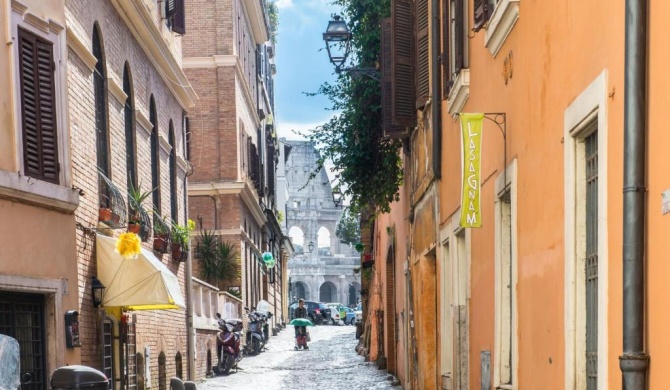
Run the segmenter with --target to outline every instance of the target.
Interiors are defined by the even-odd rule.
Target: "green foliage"
[[[140,223],[143,217],[148,219],[147,213],[143,206],[144,201],[152,194],[155,189],[150,191],[142,192],[142,184],[140,183],[136,188],[131,182],[128,189],[129,211],[129,222],[136,223]]]
[[[364,252],[365,246],[363,243],[359,242],[355,244],[355,250],[360,253]]]
[[[381,104],[381,87],[378,81],[361,75],[355,76],[346,72],[341,72],[335,84],[325,83],[315,92],[307,95],[326,95],[331,102],[331,110],[339,113],[326,123],[316,128],[314,132],[303,135],[315,144],[320,153],[317,169],[312,173],[311,178],[315,177],[326,161],[332,161],[336,181],[342,184],[343,194],[350,199],[350,206],[353,212],[359,212],[364,208],[368,207],[375,213],[390,211],[390,203],[399,199],[398,189],[402,182],[403,171],[399,150],[402,142],[383,138]],[[390,16],[390,0],[333,0],[333,4],[342,6],[342,16],[347,21],[353,37],[351,42],[352,50],[347,66],[372,67],[379,69],[381,46],[381,20]]]
[[[232,281],[236,280],[240,277],[239,256],[233,243],[221,240],[212,232],[206,230],[201,232],[198,241],[195,251],[196,258],[200,261],[200,277],[208,283],[216,285],[222,281]]]
[[[345,208],[336,228],[336,235],[342,243],[350,245],[358,243],[361,235],[360,230],[360,215],[352,212],[349,208]]]
[[[279,19],[279,13],[278,8],[276,4],[276,0],[264,0],[269,17],[271,43],[276,44],[277,40]]]
[[[283,223],[284,219],[284,213],[281,211],[277,211],[277,221],[279,224]]]
[[[192,231],[195,229],[195,222],[189,219],[186,226],[180,225],[174,221],[172,225],[171,237],[172,243],[181,245],[184,250],[188,248],[190,233]]]

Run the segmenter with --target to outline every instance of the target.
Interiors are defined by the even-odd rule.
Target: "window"
[[[126,62],[123,75],[123,89],[127,96],[124,106],[125,132],[126,146],[127,184],[129,188],[138,186],[136,157],[137,153],[136,149],[135,132],[134,101],[132,87],[132,83],[129,64]]]
[[[585,183],[585,216],[585,251],[584,255],[585,277],[586,329],[586,364],[587,390],[597,390],[598,384],[598,138],[597,129],[584,139]]]
[[[416,0],[416,49],[417,95],[417,107],[422,107],[429,98],[430,92],[430,66],[429,27],[429,9],[428,0]]]
[[[185,35],[185,0],[165,0],[165,13],[167,21],[167,25],[170,30],[180,35]]]
[[[20,99],[21,111],[24,173],[28,176],[56,184],[60,182],[59,176],[60,170],[59,164],[55,93],[55,65],[53,57],[53,44],[20,27],[18,33],[19,46]]]
[[[109,146],[108,114],[107,109],[107,86],[106,67],[99,25],[95,22],[92,42],[93,50],[93,54],[97,60],[93,74],[94,91],[96,139],[97,167],[107,177],[111,179],[110,155]],[[105,182],[101,180],[99,188],[100,202],[101,206],[110,207],[109,190]]]
[[[465,0],[443,0],[442,5],[442,18],[443,36],[442,44],[443,88],[443,98],[446,99],[449,95],[450,91],[462,69],[467,68],[466,48],[467,24],[467,12],[465,6]]]
[[[152,125],[151,140],[151,160],[152,182],[152,187],[154,190],[152,193],[152,198],[153,208],[160,214],[161,210],[160,177],[160,143],[157,120],[157,116],[155,102],[153,94],[150,99],[150,121]]]
[[[176,155],[176,149],[174,129],[172,120],[170,120],[169,125],[169,130],[168,141],[171,148],[169,158],[169,170],[170,194],[171,216],[172,219],[175,223],[178,222],[178,203],[177,198]]]

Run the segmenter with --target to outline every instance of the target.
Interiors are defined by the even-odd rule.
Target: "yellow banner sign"
[[[481,155],[482,133],[484,114],[480,113],[462,113],[460,115],[462,138],[461,158],[463,173],[460,226],[464,228],[481,228],[481,207],[480,203],[481,193]]]

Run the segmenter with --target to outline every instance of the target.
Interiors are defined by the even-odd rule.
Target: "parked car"
[[[356,309],[355,310],[355,320],[356,324],[361,323],[362,321],[362,303],[359,303]]]
[[[315,325],[320,324],[327,322],[330,318],[331,314],[329,309],[323,304],[317,302],[311,301],[305,301],[305,306],[308,310],[308,317]],[[296,302],[289,306],[289,318],[291,321],[294,317],[294,310],[298,307],[298,303]],[[324,309],[328,309],[326,312]]]
[[[344,308],[345,312],[345,316],[344,321],[345,325],[355,325],[356,319],[356,314],[355,310],[351,308],[346,307]]]
[[[322,322],[325,324],[331,323],[334,324],[339,322],[339,315],[336,310],[330,307],[323,303],[319,303],[320,307],[320,311],[322,316]]]
[[[339,308],[341,305],[337,303],[329,303],[324,305],[330,312],[330,319],[329,317],[327,321],[328,321],[333,325],[340,324],[341,318]]]

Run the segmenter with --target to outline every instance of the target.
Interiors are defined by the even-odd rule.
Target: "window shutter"
[[[413,128],[416,124],[416,91],[414,69],[414,38],[413,13],[413,0],[392,0],[392,38],[391,49],[392,53],[391,70],[392,74],[391,89],[391,111],[392,123],[397,126]]]
[[[174,16],[176,11],[176,1],[178,0],[165,0],[165,15],[166,19],[168,19]]]
[[[454,48],[454,72],[452,78],[454,78],[464,67],[465,41],[465,25],[464,2],[467,0],[453,0],[455,3],[455,14],[454,21],[455,25]]]
[[[474,26],[473,30],[476,32],[482,29],[489,19],[492,13],[492,9],[493,7],[489,4],[489,0],[474,0]]]
[[[441,62],[443,71],[443,75],[442,79],[443,83],[443,99],[447,99],[452,84],[452,80],[450,68],[450,61],[451,21],[449,17],[449,12],[451,0],[443,0],[442,3],[442,49]]]
[[[53,47],[52,43],[41,39],[26,30],[18,29],[19,47],[19,59],[21,90],[22,128],[24,167],[25,174],[32,177],[57,184],[59,183],[58,141],[56,123],[56,116],[55,97]]]
[[[428,0],[417,0],[416,21],[417,36],[416,51],[417,70],[416,74],[417,80],[417,107],[422,108],[425,103],[429,98],[430,92],[430,87],[429,40],[429,15]]]
[[[174,1],[174,7],[175,9],[172,22],[172,31],[180,35],[185,35],[185,0],[167,0],[170,1]]]
[[[382,35],[381,39],[382,53],[382,80],[381,84],[382,90],[382,125],[385,138],[401,138],[407,135],[406,128],[401,126],[394,126],[392,115],[392,84],[393,80],[392,67],[392,41],[393,35],[391,18],[382,19]]]

